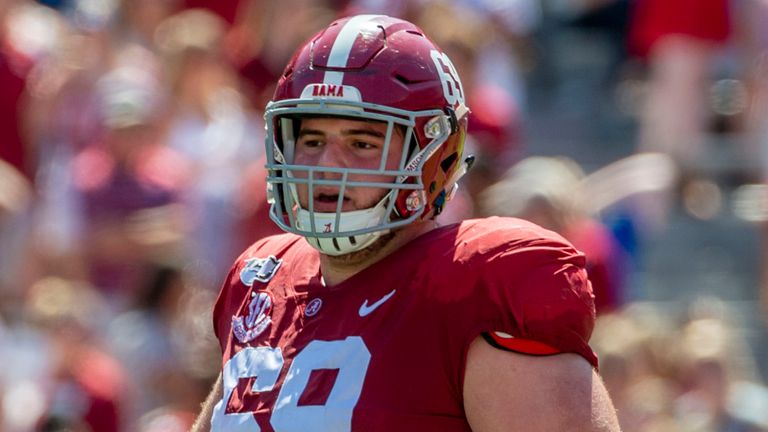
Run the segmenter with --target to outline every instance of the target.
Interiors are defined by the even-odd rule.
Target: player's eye
[[[364,141],[356,141],[352,144],[356,149],[363,150],[374,150],[379,148],[379,145],[370,142]]]
[[[299,143],[299,145],[306,147],[313,148],[319,147],[322,146],[323,142],[321,140],[317,139],[308,138],[306,139],[301,139]]]

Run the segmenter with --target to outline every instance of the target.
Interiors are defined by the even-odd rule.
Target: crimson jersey
[[[321,278],[318,253],[301,237],[285,234],[260,240],[241,256],[231,270],[214,308],[214,327],[223,352],[224,395],[213,415],[213,431],[378,431],[419,432],[427,430],[470,431],[463,409],[462,390],[467,351],[471,342],[481,334],[498,331],[562,352],[578,353],[596,367],[597,359],[587,343],[594,324],[594,300],[584,268],[586,258],[558,235],[521,220],[508,218],[487,218],[439,228],[420,236],[380,261],[333,287],[325,287]]]

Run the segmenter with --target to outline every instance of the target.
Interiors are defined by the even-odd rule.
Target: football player
[[[260,240],[244,252],[231,269],[214,308],[214,327],[223,352],[222,373],[203,407],[194,431],[402,431],[618,431],[614,409],[596,370],[598,360],[588,344],[595,316],[592,292],[584,269],[585,257],[561,237],[522,220],[506,218],[471,220],[452,226],[438,226],[434,220],[448,202],[473,159],[462,154],[469,112],[460,78],[450,60],[415,24],[386,16],[360,15],[335,21],[298,50],[283,73],[265,115],[267,129],[266,148],[271,219],[288,233]]]

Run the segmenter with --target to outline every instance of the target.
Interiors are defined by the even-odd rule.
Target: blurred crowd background
[[[0,431],[186,432],[220,368],[220,353],[211,331],[210,312],[221,280],[241,249],[276,229],[266,216],[262,112],[282,68],[298,45],[337,17],[362,12],[386,13],[415,21],[448,53],[461,73],[472,112],[467,148],[479,158],[458,195],[440,218],[443,223],[492,214],[522,216],[559,232],[588,254],[599,318],[592,342],[625,431],[768,431],[768,209],[768,0],[0,0]]]

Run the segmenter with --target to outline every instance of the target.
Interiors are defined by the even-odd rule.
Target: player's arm
[[[614,407],[600,378],[589,363],[578,354],[561,354],[546,356],[533,356],[506,351],[492,346],[479,336],[470,346],[466,366],[464,385],[464,404],[467,417],[473,432],[520,431],[558,432],[565,431],[611,432],[620,431]]]
[[[223,396],[222,374],[220,373],[210,393],[202,405],[201,411],[189,432],[207,432],[211,430],[211,419],[214,408],[216,404]]]

